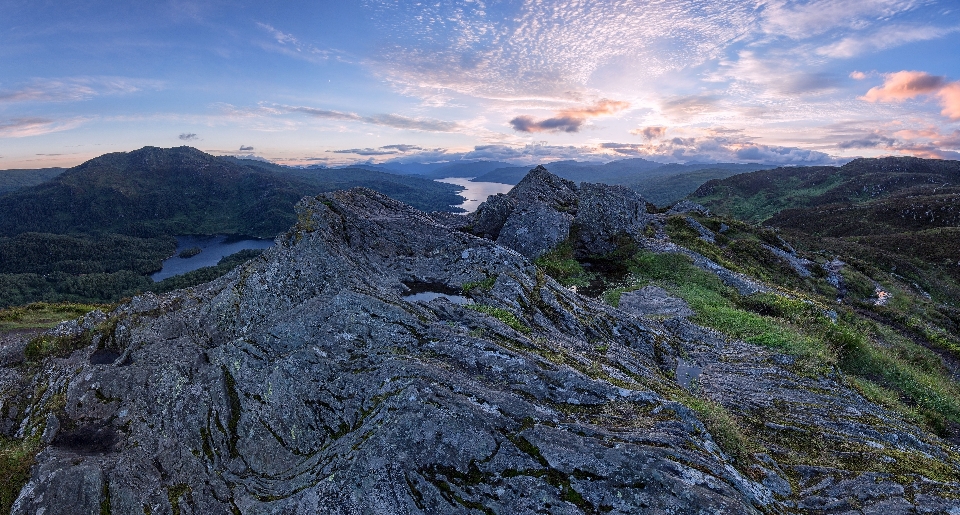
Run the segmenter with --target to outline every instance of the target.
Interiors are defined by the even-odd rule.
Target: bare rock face
[[[508,193],[492,196],[477,209],[472,227],[472,234],[495,240],[499,244],[515,250],[529,259],[535,259],[569,239],[574,228],[578,252],[588,255],[602,255],[612,252],[625,239],[639,241],[647,224],[654,218],[646,212],[646,202],[635,192],[625,187],[585,183],[578,188],[573,182],[551,174],[542,165],[530,170],[527,176]]]
[[[31,478],[14,505],[13,514],[97,513],[104,505],[114,513],[552,513],[748,513],[777,511],[770,489],[734,469],[693,411],[669,397],[675,387],[659,361],[671,353],[660,332],[621,312],[574,294],[543,275],[522,256],[495,243],[445,227],[416,210],[369,190],[351,190],[303,200],[298,206],[299,224],[263,255],[208,285],[163,296],[143,295],[117,309],[94,330],[73,323],[64,336],[91,342],[66,358],[50,358],[33,380],[47,387],[20,412],[24,436],[44,431],[41,413],[53,413],[59,424],[58,435],[39,454]],[[455,304],[442,297],[426,303],[404,299],[412,289],[446,292],[481,283],[464,293],[473,304]],[[94,357],[107,349],[116,354],[112,362]]]
[[[578,209],[575,223],[578,229],[577,234],[579,248],[586,254],[604,255],[614,251],[621,244],[624,237],[637,242],[642,238],[644,228],[655,218],[647,212],[647,203],[638,193],[626,187],[601,184],[584,183],[580,186]]]
[[[4,436],[41,442],[37,462],[13,507],[13,514],[138,513],[163,514],[632,513],[865,513],[867,509],[960,510],[959,485],[942,478],[960,473],[956,450],[858,396],[837,377],[797,374],[792,359],[740,342],[731,342],[681,319],[658,320],[638,317],[573,293],[546,276],[519,252],[448,226],[412,208],[369,190],[355,189],[305,199],[297,205],[298,223],[271,249],[214,282],[162,296],[142,295],[106,314],[95,312],[49,335],[76,350],[0,375]],[[692,408],[713,402],[751,421],[772,455],[733,458]],[[805,460],[788,443],[808,437],[816,447]],[[931,464],[934,478],[896,466],[897,462]],[[681,359],[700,376],[676,381]]]

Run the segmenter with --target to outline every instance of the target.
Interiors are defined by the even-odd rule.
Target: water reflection
[[[174,256],[163,261],[162,270],[150,276],[155,282],[204,267],[216,265],[222,258],[247,249],[264,249],[272,247],[275,243],[271,240],[267,240],[221,235],[211,236],[177,236],[177,248]],[[180,257],[180,253],[187,249],[199,248],[201,252],[190,257]]]
[[[445,178],[436,180],[439,182],[458,185],[466,188],[458,194],[466,200],[457,207],[461,207],[469,213],[475,211],[480,204],[486,200],[488,196],[500,193],[506,193],[514,186],[508,184],[489,182],[471,182],[471,178]]]

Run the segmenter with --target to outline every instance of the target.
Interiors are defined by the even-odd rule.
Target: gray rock
[[[705,216],[713,216],[709,209],[702,205],[689,200],[681,200],[671,207],[667,212],[668,215],[681,214],[696,213]]]
[[[696,220],[688,216],[684,218],[687,224],[692,228],[698,232],[700,239],[706,242],[711,244],[715,243],[715,234],[709,229],[704,226]]]
[[[684,300],[671,295],[661,287],[651,285],[621,294],[618,308],[629,313],[640,316],[654,316],[687,317],[695,314]]]
[[[496,239],[497,243],[517,251],[524,256],[530,259],[534,259],[542,255],[568,239],[573,218],[570,214],[559,211],[544,203],[537,202],[520,206],[511,213]]]
[[[0,393],[4,437],[37,437],[55,416],[60,428],[44,446],[13,508],[13,514],[136,513],[172,514],[453,513],[830,513],[881,508],[960,513],[957,448],[862,398],[832,371],[805,371],[801,361],[706,330],[680,318],[639,318],[575,294],[542,274],[522,255],[369,190],[356,189],[304,199],[297,206],[299,221],[273,248],[211,283],[161,296],[141,295],[108,314],[94,313],[49,333],[83,345],[67,357],[49,357],[37,369],[4,364]],[[743,426],[758,451],[750,458],[721,447],[734,422]],[[402,297],[411,291],[461,292],[474,303],[466,306],[441,297],[427,302],[407,302]],[[679,358],[702,369],[694,387],[681,389],[674,375]],[[934,464],[941,480],[926,478],[923,463]],[[110,362],[96,357],[105,350],[127,356]]]
[[[611,253],[623,243],[623,239],[638,241],[643,235],[644,228],[655,218],[647,212],[647,202],[636,192],[626,187],[601,184],[582,183],[579,190],[577,215],[574,221],[577,228],[578,247],[586,254],[603,255]]]
[[[486,510],[498,513],[658,513],[780,513],[769,489],[733,469],[694,412],[664,395],[671,391],[657,358],[663,335],[621,312],[575,294],[542,275],[524,257],[493,242],[452,229],[415,210],[369,190],[352,190],[304,200],[298,206],[299,224],[264,254],[210,284],[162,296],[145,295],[119,307],[89,336],[91,344],[65,358],[51,358],[33,381],[47,385],[43,397],[23,402],[24,412],[56,412],[62,428],[43,452],[12,513],[97,513],[106,505],[114,512],[191,513],[465,513]],[[401,297],[414,283],[448,290],[494,277],[491,287],[469,289],[473,308],[445,301],[405,302]],[[97,364],[90,357],[104,346],[130,352],[123,365]],[[62,327],[61,334],[77,337],[82,321]],[[595,355],[598,344],[608,347],[607,358]]]

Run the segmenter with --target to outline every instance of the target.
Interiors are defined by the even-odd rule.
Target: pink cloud
[[[871,102],[897,102],[917,97],[919,95],[935,93],[947,84],[944,77],[931,75],[925,72],[913,71],[901,71],[896,73],[886,74],[884,83],[880,86],[871,88],[861,99]]]
[[[558,112],[556,116],[538,121],[527,115],[517,116],[509,122],[516,132],[578,132],[588,118],[596,117],[615,113],[630,107],[629,103],[621,101],[602,99],[594,105],[576,109],[569,109]]]
[[[882,85],[869,89],[865,95],[858,98],[871,102],[898,102],[924,95],[934,95],[939,98],[940,104],[943,108],[940,114],[953,120],[960,120],[960,82],[947,82],[945,77],[932,75],[925,72],[915,71],[902,71],[885,75],[885,79]]]
[[[943,107],[941,114],[954,120],[960,120],[960,82],[954,82],[946,85],[937,93]]]

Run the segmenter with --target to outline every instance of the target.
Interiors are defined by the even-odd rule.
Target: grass
[[[573,246],[570,240],[562,243],[555,248],[537,258],[534,263],[550,276],[565,286],[573,286],[582,287],[589,286],[592,277],[574,257]]]
[[[23,306],[7,308],[0,310],[0,331],[27,329],[45,329],[54,327],[63,321],[77,318],[95,309],[109,310],[110,306],[93,304],[69,303],[51,303],[39,302]]]
[[[491,306],[478,304],[469,304],[464,307],[492,316],[519,332],[526,334],[530,333],[531,329],[520,321],[514,314],[507,310]]]
[[[29,479],[31,468],[35,462],[35,456],[40,449],[40,445],[36,438],[21,440],[12,440],[0,437],[0,475],[3,479],[0,483],[0,513],[10,513],[13,504],[23,487]]]
[[[815,297],[795,292],[792,297],[772,293],[741,296],[733,289],[724,285],[717,277],[694,266],[687,256],[675,254],[654,254],[641,251],[628,263],[634,279],[630,285],[606,291],[603,299],[616,306],[621,293],[655,283],[686,301],[696,314],[691,321],[715,329],[731,337],[770,348],[799,358],[795,366],[796,372],[806,375],[819,375],[839,367],[866,397],[903,414],[909,420],[922,423],[935,432],[944,434],[949,421],[960,424],[960,388],[935,354],[902,336],[886,325],[860,317],[853,310],[841,308],[838,320],[834,322],[825,314],[827,303]]]

